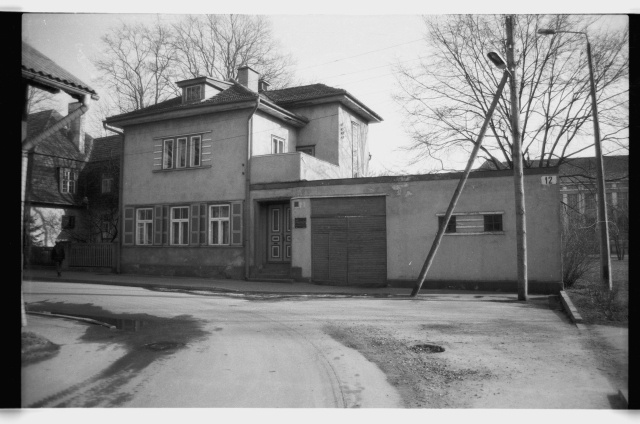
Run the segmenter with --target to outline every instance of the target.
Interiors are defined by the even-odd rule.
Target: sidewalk
[[[227,293],[301,295],[339,295],[362,296],[409,296],[412,288],[379,288],[348,286],[333,286],[305,283],[269,282],[189,277],[172,277],[130,274],[101,273],[64,270],[61,277],[56,276],[55,269],[43,269],[25,269],[23,276],[24,281],[68,282],[73,283],[98,284],[154,288],[168,288],[186,290],[205,290],[215,292]],[[450,293],[450,290],[429,290],[428,294]],[[462,290],[455,293],[467,293]],[[425,294],[426,290],[420,293]]]

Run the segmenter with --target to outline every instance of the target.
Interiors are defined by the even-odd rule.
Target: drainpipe
[[[247,154],[245,170],[245,191],[244,214],[244,229],[245,259],[245,279],[249,279],[250,239],[250,226],[251,222],[250,217],[250,180],[252,147],[253,121],[253,117],[260,104],[260,96],[257,94],[255,106],[248,117],[247,130]]]
[[[21,181],[21,244],[20,248],[21,256],[21,281],[23,280],[24,256],[24,246],[25,236],[24,231],[25,211],[26,188],[28,165],[28,153],[43,140],[56,132],[75,119],[79,117],[88,111],[91,97],[88,93],[82,97],[82,105],[77,109],[63,118],[34,137],[22,140],[22,158]],[[22,300],[22,326],[27,326],[26,315],[24,308],[24,303]],[[25,99],[25,110],[23,110],[23,120],[26,119],[26,97]]]
[[[118,275],[121,271],[121,258],[123,234],[122,230],[123,228],[123,182],[124,160],[125,133],[110,126],[103,120],[103,127],[105,130],[114,132],[122,137],[122,142],[120,156],[119,171],[118,204],[118,223],[117,227],[118,235],[118,249],[116,257],[116,272]]]

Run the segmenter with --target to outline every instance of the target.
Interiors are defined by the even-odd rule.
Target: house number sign
[[[557,176],[542,176],[541,179],[542,185],[548,185],[557,184]]]
[[[306,228],[306,218],[294,218],[294,228]]]

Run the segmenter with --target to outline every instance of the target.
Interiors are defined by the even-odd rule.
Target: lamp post
[[[600,237],[600,249],[601,277],[603,285],[612,291],[612,285],[610,259],[610,251],[607,210],[606,207],[606,188],[605,184],[603,160],[601,145],[596,94],[596,89],[592,62],[591,47],[587,33],[579,31],[570,31],[547,29],[539,29],[537,34],[546,35],[554,35],[560,33],[567,33],[584,35],[586,39],[587,55],[590,77],[590,87],[592,103],[592,109],[594,132],[594,140],[596,155],[596,170],[597,176],[596,180],[597,192],[597,218]]]
[[[489,123],[508,79],[510,72],[507,68],[505,60],[501,57],[499,53],[491,51],[486,55],[497,68],[504,70],[502,78],[491,104],[488,110],[483,124],[465,169],[453,195],[440,227],[433,242],[430,250],[424,263],[417,281],[410,296],[415,297],[418,293],[425,279],[439,245],[445,232],[454,209],[461,194],[480,147]]]

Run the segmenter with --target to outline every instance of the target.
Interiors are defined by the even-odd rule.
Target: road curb
[[[573,323],[580,329],[584,329],[583,323],[583,319],[573,304],[567,293],[563,290],[559,292],[561,301],[563,306],[565,310],[568,314]]]

